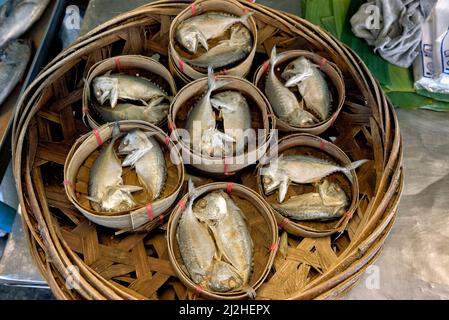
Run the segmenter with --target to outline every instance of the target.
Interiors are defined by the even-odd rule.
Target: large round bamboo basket
[[[83,107],[82,112],[90,127],[95,128],[106,122],[101,116],[98,111],[98,103],[91,93],[91,84],[94,78],[106,74],[107,72],[128,74],[128,75],[145,77],[157,85],[170,96],[174,97],[178,91],[174,80],[167,68],[157,61],[151,58],[137,55],[125,55],[106,59],[97,63],[89,70],[84,86],[82,103]],[[167,121],[167,117],[163,117],[160,121],[153,123],[161,128]],[[139,120],[137,119],[119,119],[122,120]]]
[[[203,14],[207,12],[221,12],[235,16],[241,16],[248,12],[246,8],[237,1],[233,0],[224,1],[220,0],[202,0],[196,2],[191,6],[179,13],[173,20],[170,27],[169,38],[169,52],[170,68],[173,73],[177,75],[180,79],[186,83],[207,76],[207,70],[199,70],[185,62],[180,52],[184,51],[177,42],[175,38],[176,29],[181,22],[194,16]],[[216,71],[225,74],[242,77],[246,76],[250,70],[256,52],[257,36],[257,28],[253,18],[250,16],[244,25],[248,28],[251,34],[253,43],[251,50],[246,58],[241,61],[236,65],[226,68],[221,68]]]
[[[126,211],[110,213],[97,212],[91,207],[87,198],[88,193],[87,186],[91,167],[99,153],[98,149],[106,147],[112,136],[112,131],[115,123],[106,124],[91,132],[80,137],[73,145],[67,156],[64,168],[64,186],[69,200],[87,219],[99,225],[120,230],[135,230],[147,223],[154,228],[168,219],[168,210],[174,203],[180,193],[184,178],[184,168],[180,154],[174,144],[164,132],[155,126],[144,122],[136,121],[120,121],[119,124],[121,133],[126,133],[136,129],[153,134],[153,138],[158,142],[164,153],[167,170],[167,176],[162,194],[159,198],[152,202],[148,202],[148,195],[144,192],[138,192],[133,195],[138,204],[134,209]],[[141,186],[134,169],[124,169],[122,176],[125,184]]]
[[[171,136],[179,147],[185,164],[189,164],[207,174],[211,174],[224,177],[236,174],[239,171],[257,162],[265,153],[268,148],[273,137],[273,130],[275,126],[275,122],[274,117],[268,116],[272,114],[270,106],[264,95],[250,82],[244,79],[231,76],[215,76],[217,81],[221,80],[230,82],[219,89],[220,91],[231,90],[241,93],[245,98],[250,108],[251,120],[251,128],[257,132],[259,130],[263,133],[257,136],[257,143],[246,150],[241,154],[224,157],[214,157],[201,154],[200,150],[194,149],[184,141],[183,142],[177,130],[183,129],[187,119],[188,114],[198,101],[204,94],[207,90],[207,78],[198,79],[183,87],[175,97],[170,107],[169,116],[169,126],[172,131]]]
[[[198,287],[190,278],[184,268],[182,258],[180,254],[176,236],[179,221],[185,209],[185,206],[177,206],[170,217],[167,228],[167,244],[169,252],[169,256],[176,273],[183,283],[190,289],[203,297],[211,299],[221,299],[232,300],[250,298],[255,299],[257,294],[256,291],[263,283],[270,272],[276,253],[278,246],[278,231],[276,221],[271,209],[260,196],[252,190],[242,185],[222,182],[218,183],[207,184],[198,188],[198,199],[210,192],[217,191],[221,191],[226,192],[242,211],[245,216],[253,243],[254,260],[254,264],[251,276],[248,285],[242,289],[225,293],[221,293],[213,292],[203,288]],[[186,195],[180,200],[183,205],[188,202],[188,195]]]
[[[352,183],[342,173],[336,173],[326,177],[326,179],[339,185],[350,199],[350,204],[341,218],[333,221],[326,222],[308,221],[298,221],[285,217],[274,208],[275,215],[279,225],[288,232],[294,235],[304,237],[319,237],[328,236],[345,230],[347,225],[357,208],[359,200],[359,187],[356,172],[351,170]],[[268,163],[278,156],[287,155],[308,155],[344,166],[350,165],[351,161],[342,150],[333,144],[316,136],[305,134],[294,134],[285,137],[280,140],[276,150],[277,154],[266,159],[265,163]],[[258,193],[270,204],[277,203],[277,192],[270,195],[266,195],[263,188],[263,179],[262,172],[266,165],[260,163],[258,167],[257,179]],[[315,192],[314,187],[303,185],[292,185],[289,186],[288,197],[309,192]]]
[[[168,36],[170,20],[187,7],[189,2],[158,1],[119,16],[94,29],[60,54],[43,69],[18,102],[12,137],[14,172],[22,210],[22,219],[33,257],[56,297],[62,299],[187,299],[195,297],[195,293],[188,289],[180,282],[169,261],[164,226],[151,232],[114,235],[112,230],[101,228],[89,222],[68,200],[63,189],[63,166],[71,146],[78,137],[88,131],[81,121],[83,79],[92,65],[110,56],[112,46],[119,49],[119,54],[168,55]],[[360,196],[359,206],[340,237],[304,238],[289,236],[287,256],[276,255],[274,264],[275,268],[257,291],[257,299],[320,299],[341,297],[359,279],[365,268],[377,258],[394,221],[403,185],[402,158],[402,145],[396,114],[377,82],[357,55],[326,32],[306,21],[294,16],[242,0],[239,4],[254,12],[253,16],[258,28],[257,49],[253,69],[266,60],[273,45],[282,50],[310,50],[335,63],[342,72],[346,86],[346,98],[340,114],[333,126],[323,134],[323,138],[337,137],[333,142],[352,159],[373,159],[374,166],[365,166],[358,173]],[[67,280],[72,279],[74,267],[79,273],[77,286],[67,286]],[[245,180],[245,172],[231,178],[237,182]],[[249,167],[247,175],[255,174]]]
[[[289,50],[278,54],[275,69],[281,68],[280,70],[275,72],[280,74],[287,64],[299,57],[304,57],[308,59],[313,63],[320,67],[321,72],[327,76],[329,89],[332,95],[331,108],[331,112],[328,116],[328,118],[314,125],[305,127],[295,127],[276,117],[277,129],[288,132],[303,132],[318,135],[324,132],[332,126],[339,114],[345,101],[345,86],[343,77],[338,67],[333,63],[313,52],[298,50]],[[258,68],[254,75],[253,83],[263,92],[265,92],[265,86],[266,76],[269,66],[269,60],[267,60]]]

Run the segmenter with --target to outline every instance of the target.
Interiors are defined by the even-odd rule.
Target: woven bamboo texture
[[[161,62],[168,67],[168,35],[172,19],[189,5],[189,1],[158,1],[117,17],[94,29],[60,54],[44,68],[19,101],[13,129],[13,165],[22,211],[23,222],[33,256],[39,269],[58,299],[193,299],[197,296],[179,281],[169,260],[164,225],[151,232],[124,233],[116,236],[114,231],[92,224],[77,211],[66,197],[63,184],[63,166],[71,146],[77,138],[89,131],[81,121],[83,80],[92,65],[113,55],[140,54],[150,56],[157,51],[162,57]],[[272,47],[276,45],[279,52],[296,49],[313,51],[338,66],[344,78],[346,95],[343,107],[332,128],[320,136],[325,139],[335,138],[333,142],[353,160],[368,158],[372,164],[357,171],[359,183],[359,205],[342,235],[317,238],[297,237],[289,235],[280,247],[272,268],[265,281],[257,290],[257,299],[326,299],[339,298],[356,283],[367,266],[378,257],[395,217],[403,186],[402,159],[402,144],[395,111],[362,61],[352,51],[319,28],[297,17],[246,1],[240,1],[241,5],[252,11],[258,30],[256,54],[248,79],[252,79],[255,69],[265,61]],[[255,168],[248,168],[248,171],[230,179],[244,184],[248,175],[254,175]],[[197,182],[210,183],[210,179],[196,178]]]

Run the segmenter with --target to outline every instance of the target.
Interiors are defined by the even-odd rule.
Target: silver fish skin
[[[202,68],[207,68],[210,66],[215,69],[224,67],[240,61],[248,55],[252,47],[252,39],[249,30],[245,27],[238,25],[231,27],[231,35],[230,39],[220,41],[217,45],[210,49],[205,53],[198,57],[193,59],[183,59],[191,65]]]
[[[158,103],[149,102],[149,106],[141,106],[130,103],[119,103],[113,108],[102,106],[98,106],[92,103],[92,106],[99,114],[103,120],[107,122],[111,122],[123,120],[139,120],[148,122],[154,124],[158,123],[168,116],[169,104],[164,102]],[[160,98],[154,100],[160,101]]]
[[[221,36],[233,25],[239,23],[244,23],[254,13],[250,13],[240,17],[228,15],[228,14],[217,12],[209,12],[204,14],[192,17],[180,23],[176,31],[176,39],[185,49],[193,54],[197,52],[198,46],[200,44],[207,50],[209,49],[207,41]]]
[[[213,69],[209,67],[208,70],[208,88],[204,95],[200,99],[190,110],[187,117],[185,128],[190,133],[190,143],[194,150],[202,152],[203,148],[202,144],[203,132],[212,130],[216,128],[216,117],[210,101],[211,95],[213,91],[222,87],[228,84],[229,80],[221,80],[215,81]],[[206,149],[211,146],[207,146],[203,149]]]
[[[120,131],[116,125],[113,132],[113,138],[109,145],[101,151],[94,163],[90,171],[89,180],[89,199],[94,210],[100,212],[113,212],[127,210],[132,208],[137,204],[130,193],[143,189],[136,186],[129,186],[123,185],[122,172],[122,167],[114,149],[114,144],[120,135]]]
[[[220,116],[223,120],[224,132],[235,140],[235,151],[238,156],[243,153],[248,141],[248,136],[245,135],[245,131],[251,128],[251,115],[249,106],[244,96],[240,92],[228,90],[214,95],[211,99],[212,106],[220,111]]]
[[[122,100],[140,101],[147,106],[152,99],[163,97],[171,101],[171,98],[162,89],[151,81],[143,77],[132,76],[125,74],[108,74],[96,77],[92,83],[93,91],[96,98],[103,106],[108,99],[110,101],[110,105],[113,109],[117,104],[119,99]]]
[[[206,226],[197,219],[193,212],[193,203],[197,196],[197,192],[192,183],[189,179],[189,200],[179,222],[177,230],[177,239],[181,255],[185,266],[193,281],[197,284],[205,284],[211,272],[216,254],[216,247],[213,239]]]
[[[51,0],[7,0],[0,8],[0,47],[2,47],[9,41],[18,38],[30,28],[41,16]]]
[[[209,129],[203,131],[201,139],[201,151],[203,155],[214,157],[222,157],[225,155],[232,155],[233,151],[233,145],[235,141],[232,137],[227,134],[222,132],[217,129]]]
[[[276,57],[276,47],[274,46],[271,53],[269,70],[265,86],[265,92],[277,116],[282,120],[293,126],[302,127],[310,126],[318,122],[318,119],[310,113],[303,109],[293,92],[286,88],[278,78],[275,73]]]
[[[213,233],[218,249],[219,255],[223,255],[225,259],[237,270],[242,278],[244,285],[248,282],[252,270],[253,260],[253,244],[249,230],[243,214],[240,209],[230,197],[229,195],[223,192],[212,192],[198,202],[194,209],[196,216],[207,224]]]
[[[222,293],[236,290],[242,287],[244,283],[244,281],[238,271],[230,264],[224,261],[216,260],[213,265],[210,275],[210,278],[207,283],[207,286],[211,291],[220,292]]]
[[[292,182],[301,184],[314,183],[331,174],[338,172],[342,172],[352,183],[352,178],[350,171],[357,168],[369,160],[364,159],[356,161],[345,167],[320,159],[311,156],[295,155],[281,155],[280,157],[270,163],[263,173],[263,177],[262,180],[265,194],[269,194],[279,188],[278,201],[282,203],[284,201],[288,186]]]
[[[326,179],[318,187],[318,192],[313,192],[294,196],[282,204],[271,204],[274,208],[283,215],[298,221],[319,220],[324,221],[339,218],[343,215],[348,204],[349,200],[346,194],[338,184],[330,183]]]
[[[0,107],[6,99],[23,77],[27,66],[31,56],[31,47],[29,42],[20,40],[12,40],[0,49]]]
[[[159,144],[150,134],[137,129],[132,131],[125,136],[122,140],[119,147],[119,154],[128,154],[121,166],[132,166],[134,167],[140,182],[151,195],[151,201],[159,198],[165,185],[165,183],[167,176],[167,170],[163,152]]]
[[[319,116],[320,120],[324,121],[329,117],[331,106],[331,99],[332,99],[328,85],[321,71],[306,58],[304,57],[299,57],[287,65],[282,74],[282,77],[286,80],[285,87],[291,87],[297,85],[299,91],[305,102],[307,108],[311,110]]]

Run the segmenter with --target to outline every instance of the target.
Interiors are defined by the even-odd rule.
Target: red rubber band
[[[93,134],[94,134],[98,144],[100,147],[103,143],[103,141],[100,135],[98,130],[97,129],[93,129]]]
[[[90,112],[88,107],[86,106],[85,105],[82,109],[82,112],[85,113],[89,113]]]
[[[233,193],[232,192],[233,187],[234,183],[230,182],[227,183],[226,192],[229,194]]]
[[[121,66],[120,59],[119,57],[115,57],[114,59],[116,70],[120,73],[122,69]]]
[[[329,61],[325,58],[322,58],[320,61],[319,66],[321,70],[327,63]]]
[[[264,63],[263,66],[263,73],[266,74],[268,73],[269,63],[268,61]]]
[[[192,16],[195,16],[197,13],[197,8],[195,3],[194,2],[191,6],[191,12]]]
[[[151,203],[150,205],[149,203],[146,207],[147,213],[148,213],[149,221],[152,221],[154,219],[154,215],[152,207]]]
[[[195,288],[195,294],[199,295],[204,291],[202,287],[199,285],[198,284]]]
[[[273,243],[270,247],[270,251],[274,251],[275,253],[278,249],[278,244],[277,243]]]
[[[337,116],[337,114],[335,111],[332,115],[331,120],[332,125],[336,120]]]
[[[323,140],[320,141],[319,149],[322,151],[325,149],[327,143]]]
[[[169,145],[171,140],[169,136],[166,136],[165,141],[165,145],[169,146],[167,145]]]
[[[176,126],[174,122],[170,121],[169,120],[168,126],[170,130],[172,130],[176,129]]]
[[[178,60],[178,65],[181,72],[184,73],[184,66],[185,62],[181,59]]]
[[[251,12],[252,11],[247,8],[246,7],[243,11],[244,14],[247,14]]]
[[[348,218],[348,220],[352,218],[354,213],[355,212],[347,212],[346,214]]]
[[[225,165],[224,163],[225,176],[228,176],[229,175],[229,171],[227,170],[229,170],[229,166],[226,158],[224,159]]]
[[[159,220],[162,225],[164,222],[164,215],[162,214],[159,216]]]
[[[285,226],[289,224],[289,222],[290,222],[288,218],[284,218],[279,224],[279,228],[283,229]]]
[[[187,208],[186,207],[186,202],[185,201],[181,199],[178,203],[178,206],[182,208],[183,209]]]
[[[73,187],[74,185],[72,181],[68,180],[64,180],[64,182],[63,182],[65,186],[68,186]]]
[[[246,0],[251,3],[255,3],[257,1],[255,0]]]

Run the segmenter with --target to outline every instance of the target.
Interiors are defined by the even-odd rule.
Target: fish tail
[[[277,57],[277,53],[276,46],[274,45],[271,51],[270,60],[270,65],[273,70],[274,68],[274,66],[276,62]]]
[[[216,80],[215,77],[213,68],[210,65],[208,68],[208,90],[209,94],[213,91],[222,87],[230,83],[230,81],[228,80]]]
[[[243,23],[244,23],[255,13],[252,11],[249,12],[240,17],[240,22]]]
[[[121,136],[120,125],[118,121],[115,121],[114,126],[113,124],[112,137],[112,144]]]
[[[351,174],[351,171],[354,170],[359,167],[365,163],[369,161],[370,160],[364,159],[362,160],[354,161],[343,169],[343,172],[350,181],[351,183],[353,182],[353,178]]]
[[[196,199],[199,194],[198,190],[196,189],[192,180],[190,178],[188,182],[188,188],[189,198],[189,203],[190,207],[192,205],[194,200]]]

